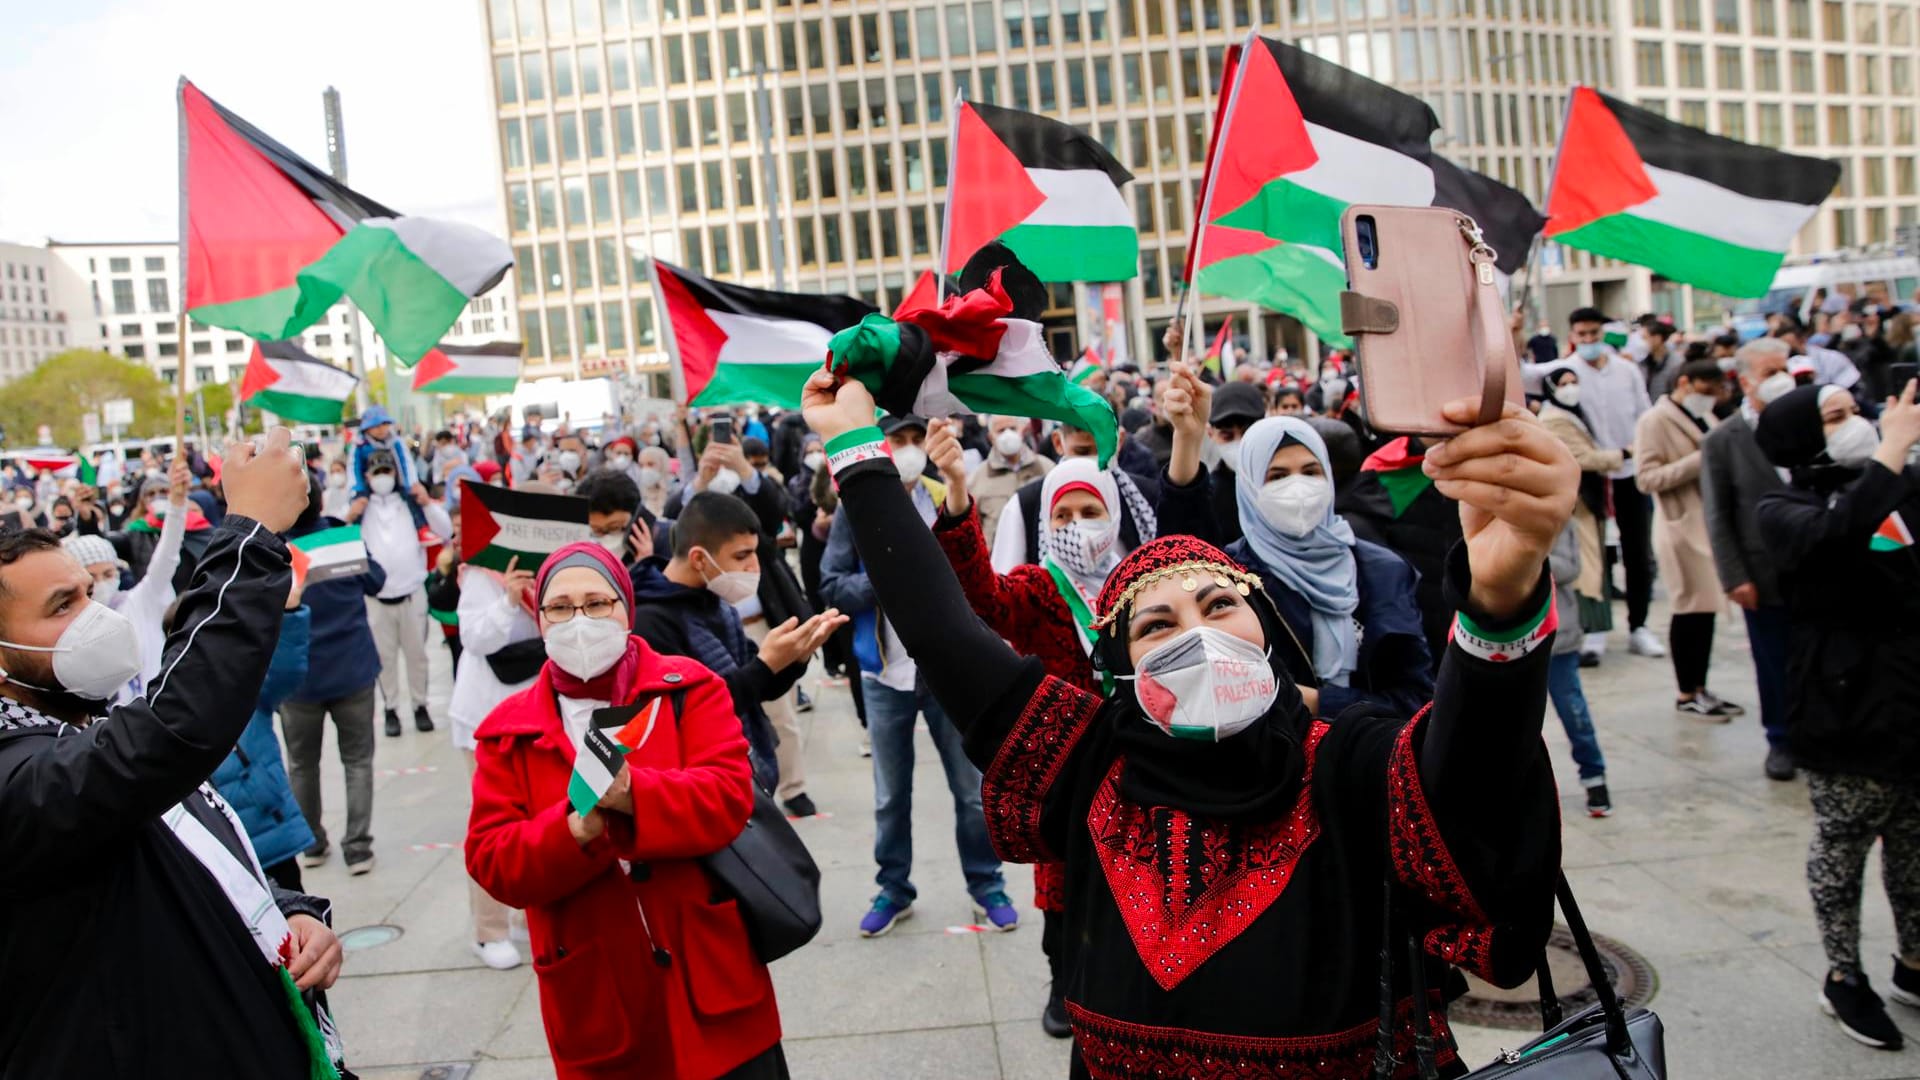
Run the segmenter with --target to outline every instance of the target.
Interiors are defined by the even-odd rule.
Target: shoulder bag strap
[[[1579,910],[1563,871],[1556,880],[1556,894],[1597,997],[1605,1013],[1608,1036],[1608,1052],[1613,1055],[1627,1054],[1633,1050],[1623,1009],[1601,962],[1596,946]]]

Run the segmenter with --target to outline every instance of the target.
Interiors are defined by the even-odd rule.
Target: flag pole
[[[672,324],[670,308],[665,302],[657,269],[657,261],[650,256],[646,261],[648,278],[651,286],[653,302],[659,318],[659,325],[666,342],[669,361],[670,394],[677,404],[688,405],[684,372]]]
[[[959,135],[960,109],[966,105],[963,91],[956,90],[953,107],[950,112],[951,119],[949,131],[947,174],[948,197],[943,208],[943,222],[938,264],[935,269],[936,283],[936,304],[943,304],[947,296],[948,260],[951,237],[951,217]]]
[[[176,404],[174,430],[174,453],[184,453],[186,374],[189,357],[187,328],[188,324],[188,139],[183,93],[189,81],[181,74],[176,84],[177,135],[179,153],[178,180],[179,222],[178,226],[179,312],[176,322],[177,338]]]
[[[1192,310],[1187,307],[1187,294],[1198,289],[1194,269],[1201,258],[1213,194],[1213,168],[1215,156],[1233,117],[1243,79],[1240,62],[1237,56],[1233,61],[1233,84],[1226,89],[1226,98],[1219,110],[1209,142],[1207,162],[1195,226],[1193,242],[1189,247],[1183,270],[1183,282],[1176,300],[1174,320],[1179,321],[1185,316],[1182,335],[1182,356],[1169,358],[1184,360],[1192,334],[1194,314],[1197,310],[1197,300]],[[1241,55],[1259,43],[1259,33],[1250,29],[1239,49]]]

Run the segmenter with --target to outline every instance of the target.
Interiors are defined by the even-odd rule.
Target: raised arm
[[[0,857],[12,870],[4,890],[30,889],[34,881],[58,880],[60,868],[94,858],[99,848],[144,825],[203,783],[231,750],[250,719],[275,646],[291,584],[289,554],[273,531],[289,527],[306,500],[304,468],[288,451],[289,433],[277,428],[258,457],[247,444],[229,445],[225,478],[231,510],[198,563],[191,588],[182,599],[160,672],[145,696],[112,710],[108,718],[33,748],[40,740],[14,740],[29,752],[0,760]]]
[[[1212,396],[1211,388],[1193,374],[1183,362],[1172,363],[1170,379],[1162,403],[1173,430],[1172,452],[1163,475],[1155,509],[1161,535],[1186,534],[1217,544],[1223,539],[1214,515],[1210,476],[1202,466],[1201,454],[1206,436],[1206,419]]]

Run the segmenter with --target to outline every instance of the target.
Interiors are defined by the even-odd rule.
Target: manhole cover
[[[350,929],[338,935],[343,949],[347,951],[362,951],[386,945],[400,938],[405,933],[401,927],[384,924],[377,924]]]
[[[441,1063],[424,1066],[418,1080],[465,1080],[472,1074],[473,1063]]]
[[[1540,1031],[1539,993],[1534,978],[1512,990],[1499,989],[1469,974],[1469,992],[1448,1008],[1450,1021],[1503,1029]],[[1594,939],[1603,967],[1625,1007],[1642,1006],[1651,1001],[1658,987],[1655,973],[1644,957],[1617,941],[1595,933]],[[1549,970],[1564,1011],[1570,1016],[1598,1000],[1569,930],[1556,924],[1547,943]]]

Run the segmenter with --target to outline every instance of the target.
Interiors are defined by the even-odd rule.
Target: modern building
[[[99,349],[148,364],[163,381],[170,383],[180,374],[178,246],[174,241],[71,243],[50,240],[46,248],[20,248],[50,261],[64,305],[55,311],[71,324],[76,344]],[[242,379],[252,348],[251,337],[192,323],[187,332],[188,390]],[[305,351],[343,368],[351,368],[354,334],[361,335],[367,370],[376,370],[387,360],[386,348],[363,317],[353,326],[354,313],[342,302],[298,337]],[[511,287],[505,284],[473,299],[446,339],[454,343],[476,343],[517,337],[517,318],[510,305]],[[5,356],[0,354],[0,372],[5,372]]]
[[[1916,137],[1916,67],[1920,67],[1920,11],[1912,0],[1620,0],[1618,96],[1686,123],[1732,138],[1840,162],[1843,170],[1836,191],[1802,230],[1795,245],[1798,254],[1866,249],[1889,251],[1905,236],[1906,255],[1920,254],[1920,144]],[[1677,313],[1686,305],[1699,322],[1713,317],[1722,302],[1653,280],[1650,305]]]
[[[893,3],[774,0],[485,0],[504,205],[519,267],[517,300],[530,371],[546,375],[663,371],[662,341],[642,262],[650,253],[720,278],[790,290],[853,293],[889,309],[936,258],[955,95],[1056,115],[1095,133],[1137,176],[1127,192],[1142,234],[1142,273],[1123,287],[1131,353],[1149,355],[1174,310],[1225,50],[1254,27],[1425,99],[1442,122],[1439,151],[1544,200],[1568,87],[1583,82],[1666,107],[1713,130],[1849,159],[1847,187],[1802,240],[1808,249],[1876,242],[1913,215],[1912,0],[1824,3],[1817,28],[1807,0],[987,0]],[[1545,244],[1539,297],[1555,313],[1595,299],[1626,315],[1654,303],[1655,284],[1648,273]],[[1309,343],[1293,320],[1209,299],[1209,317],[1236,311],[1252,352]],[[1076,292],[1059,286],[1049,320],[1072,347]]]
[[[59,292],[58,268],[44,248],[0,242],[0,384],[22,376],[49,357],[72,346],[73,327],[69,322],[68,311]]]

